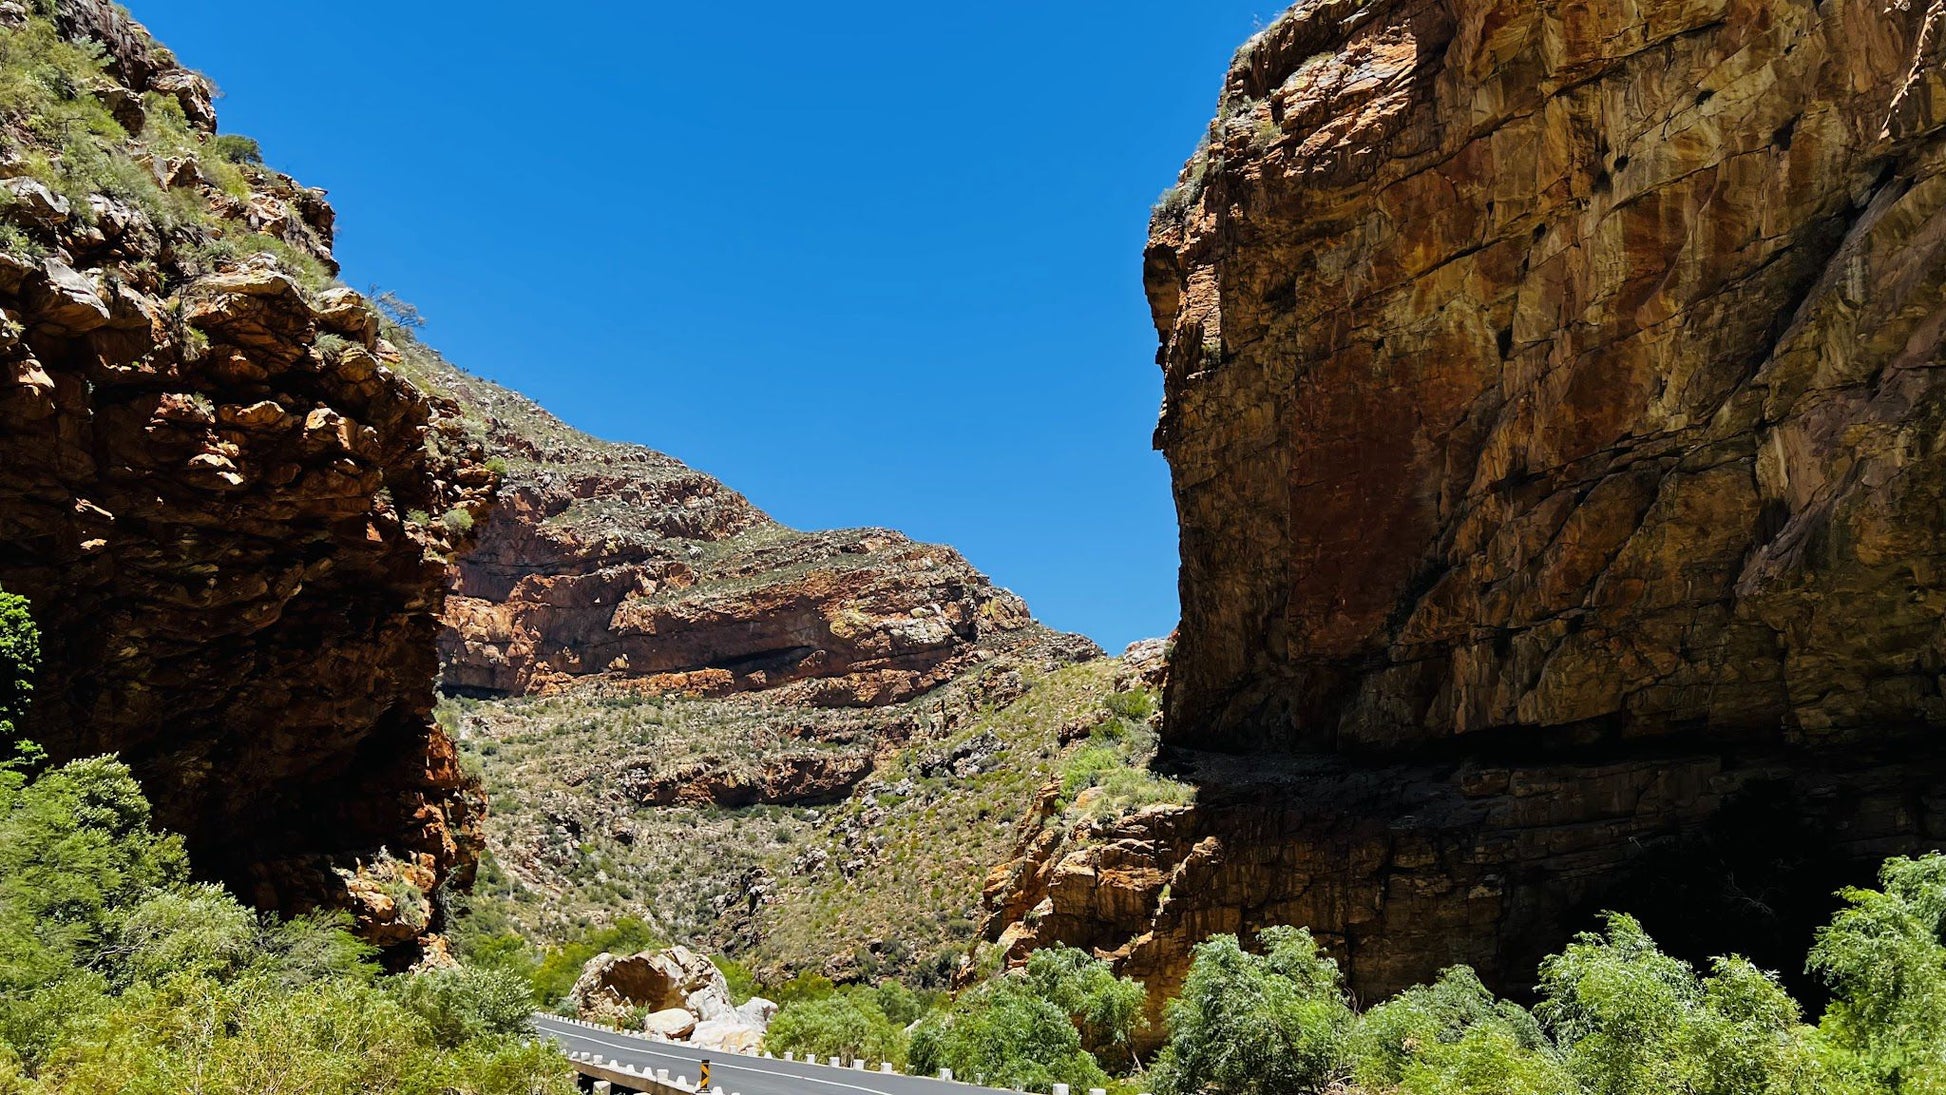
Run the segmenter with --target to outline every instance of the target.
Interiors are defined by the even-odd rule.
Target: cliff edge
[[[442,916],[433,893],[472,870],[485,801],[430,716],[447,560],[488,505],[495,481],[449,411],[389,368],[400,359],[365,300],[334,282],[332,210],[322,194],[262,166],[251,141],[217,133],[210,83],[184,67],[117,6],[98,0],[62,0],[0,9],[0,442],[0,586],[29,597],[44,639],[45,669],[25,732],[60,759],[114,751],[135,769],[163,827],[184,834],[197,867],[265,909],[347,908],[363,934],[408,961]]]

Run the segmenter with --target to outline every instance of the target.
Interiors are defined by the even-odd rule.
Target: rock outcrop
[[[1193,745],[1379,751],[1513,729],[1532,745],[1691,732],[1843,740],[1856,726],[1946,724],[1939,682],[1946,526],[1938,516],[1946,454],[1936,442],[1940,332],[1943,84],[1922,9],[1864,3],[1605,2],[1570,8],[1480,0],[1447,2],[1305,3],[1260,35],[1232,68],[1209,147],[1179,210],[1159,214],[1146,263],[1168,386],[1157,442],[1171,462],[1182,516],[1184,618],[1169,699],[1173,735]]]
[[[911,699],[968,670],[985,652],[1038,640],[1044,635],[1019,598],[993,585],[950,548],[921,544],[882,528],[811,533],[784,528],[723,484],[651,449],[600,441],[571,430],[523,397],[451,370],[429,380],[454,395],[472,419],[486,448],[509,467],[503,498],[472,548],[454,566],[441,649],[447,688],[484,697],[552,691],[581,681],[633,682],[645,691],[708,696],[766,692],[783,702],[815,707],[880,707]]]
[[[1557,5],[1511,0],[1305,0],[1246,45],[1229,73],[1210,138],[1158,209],[1145,265],[1167,390],[1156,442],[1171,464],[1182,529],[1183,620],[1169,673],[1165,731],[1185,769],[1208,774],[1198,805],[1032,854],[994,895],[997,934],[1088,941],[1167,988],[1200,935],[1288,920],[1335,937],[1361,994],[1389,992],[1461,958],[1516,987],[1587,902],[1652,903],[1654,887],[1626,885],[1644,849],[1692,845],[1753,796],[1776,798],[1832,842],[1831,868],[1776,884],[1786,905],[1886,852],[1938,842],[1946,589],[1946,380],[1946,89],[1937,8],[1840,0],[1654,0]],[[1748,917],[1726,916],[1696,946],[1744,950]],[[1257,755],[1239,769],[1190,750]]]
[[[384,364],[393,353],[358,294],[330,286],[332,213],[322,194],[252,163],[231,164],[216,149],[207,81],[183,69],[112,3],[60,0],[59,34],[103,46],[106,66],[87,93],[112,113],[112,138],[44,113],[92,107],[0,105],[0,457],[0,585],[32,599],[47,663],[25,732],[60,758],[118,751],[137,771],[162,825],[185,835],[195,866],[267,909],[349,908],[366,935],[405,956],[439,918],[430,896],[447,879],[471,871],[483,801],[430,717],[447,554],[466,545],[458,524],[408,519],[409,512],[484,514],[495,483],[449,414]],[[12,64],[62,64],[52,26],[12,5],[0,5]]]
[[[755,1052],[778,1005],[758,996],[736,1006],[725,978],[713,963],[683,946],[622,957],[605,953],[588,960],[567,1001],[579,1017],[597,1021],[617,1021],[640,1009],[648,1012],[640,1026],[651,1035],[719,1051]]]
[[[634,1008],[648,1008],[652,1013],[681,1008],[704,1020],[731,1018],[737,1015],[725,977],[711,961],[685,947],[675,946],[659,951],[622,956],[606,953],[590,958],[569,994],[567,1003],[583,1018],[598,1018]]]

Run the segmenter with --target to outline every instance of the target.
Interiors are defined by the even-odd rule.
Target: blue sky
[[[138,18],[224,89],[223,128],[259,137],[270,163],[333,195],[347,282],[394,289],[428,316],[427,339],[465,368],[528,393],[568,422],[600,436],[644,443],[720,477],[783,521],[802,528],[884,525],[955,546],[1054,626],[1085,632],[1110,647],[1171,630],[1177,617],[1175,524],[1165,465],[1149,444],[1161,390],[1140,274],[1148,211],[1203,132],[1231,52],[1280,6],[1268,0],[998,0],[978,5],[598,2],[555,6],[447,0],[129,0]]]

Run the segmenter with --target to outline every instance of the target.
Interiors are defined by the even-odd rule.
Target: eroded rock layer
[[[1623,884],[1644,850],[1693,842],[1757,785],[1788,790],[1787,812],[1834,839],[1833,864],[1937,842],[1946,543],[1946,386],[1939,368],[1946,325],[1946,96],[1938,6],[1799,0],[1306,0],[1249,43],[1230,70],[1210,138],[1158,209],[1145,267],[1167,386],[1157,443],[1170,461],[1182,527],[1183,620],[1168,687],[1165,737],[1178,748],[1291,757],[1292,773],[1269,784],[1228,771],[1203,784],[1199,805],[1065,843],[1046,836],[993,892],[996,934],[1089,941],[1167,988],[1200,935],[1282,921],[1304,922],[1342,942],[1360,993],[1388,991],[1461,958],[1512,986],[1574,926],[1583,900],[1627,907],[1654,895]],[[1837,867],[1778,884],[1793,902],[1845,873]],[[1727,918],[1706,946],[1745,951]]]
[[[1018,597],[993,585],[952,548],[921,544],[883,528],[810,533],[781,526],[725,485],[651,449],[605,442],[572,430],[518,394],[429,361],[426,383],[453,393],[485,446],[508,466],[502,499],[472,548],[454,564],[441,644],[446,687],[477,696],[542,693],[580,682],[632,683],[647,692],[710,696],[763,692],[779,702],[815,707],[878,707],[909,700],[969,670],[996,651],[1049,638]]]
[[[86,130],[50,127],[46,115],[8,113],[0,148],[0,469],[0,586],[31,598],[47,663],[24,731],[60,758],[116,751],[135,767],[163,825],[186,836],[195,866],[265,908],[349,907],[368,938],[408,951],[438,920],[429,895],[450,876],[470,872],[483,802],[430,717],[446,554],[464,544],[454,522],[408,520],[407,513],[484,514],[493,481],[448,415],[383,363],[395,355],[358,294],[330,285],[332,214],[322,195],[251,162],[231,163],[216,146],[209,88],[110,3],[61,0],[60,35],[106,48],[99,84],[52,94],[91,95],[114,113]],[[38,51],[49,60],[33,79],[52,81],[66,62],[42,18],[0,3],[10,66]]]

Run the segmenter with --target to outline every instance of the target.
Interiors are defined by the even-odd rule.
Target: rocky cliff
[[[1054,936],[1089,941],[1167,988],[1199,935],[1289,919],[1329,934],[1362,993],[1388,992],[1462,958],[1515,985],[1587,905],[1654,902],[1652,889],[1626,884],[1641,849],[1691,847],[1707,863],[1790,858],[1786,828],[1712,836],[1758,799],[1776,824],[1808,822],[1829,845],[1804,874],[1754,867],[1711,883],[1728,915],[1700,945],[1747,951],[1734,933],[1798,930],[1782,910],[1844,876],[1846,863],[1941,839],[1942,606],[1946,606],[1946,386],[1939,369],[1946,330],[1946,93],[1938,6],[1826,1],[1305,0],[1248,43],[1229,72],[1209,137],[1157,210],[1145,265],[1167,391],[1156,443],[1170,461],[1181,522],[1183,620],[1168,690],[1165,735],[1203,787],[1200,803],[1035,851],[997,902],[995,928],[1023,946]],[[1242,766],[1192,750],[1259,755]],[[1768,878],[1738,906],[1730,888]]]
[[[454,396],[487,451],[507,468],[501,503],[453,569],[441,648],[447,688],[480,697],[541,693],[580,681],[631,682],[648,692],[714,696],[761,692],[811,707],[877,707],[913,698],[964,672],[986,654],[1047,638],[1018,597],[995,586],[950,548],[916,543],[882,528],[808,534],[783,527],[721,483],[651,449],[601,441],[566,427],[530,400],[429,360],[423,381]]]
[[[446,562],[494,486],[450,405],[431,401],[385,364],[399,359],[363,299],[332,281],[332,211],[322,194],[261,166],[249,141],[216,134],[211,86],[103,0],[0,4],[0,478],[0,586],[32,598],[47,661],[26,733],[61,758],[116,750],[137,770],[163,825],[185,835],[196,866],[265,908],[347,907],[366,935],[406,958],[439,916],[430,895],[449,877],[471,871],[483,803],[430,716]]]
[[[881,529],[804,532],[782,526],[719,481],[648,448],[602,441],[569,428],[524,397],[466,374],[413,345],[403,367],[420,385],[451,397],[470,436],[504,473],[499,504],[452,567],[440,646],[449,723],[492,790],[490,882],[474,900],[539,939],[571,936],[589,921],[638,915],[673,939],[749,957],[772,970],[816,968],[841,977],[951,965],[973,929],[980,877],[1007,848],[1020,801],[1059,760],[1058,726],[1097,711],[1114,674],[1091,642],[1042,627],[1020,599],[975,570],[958,552]]]

